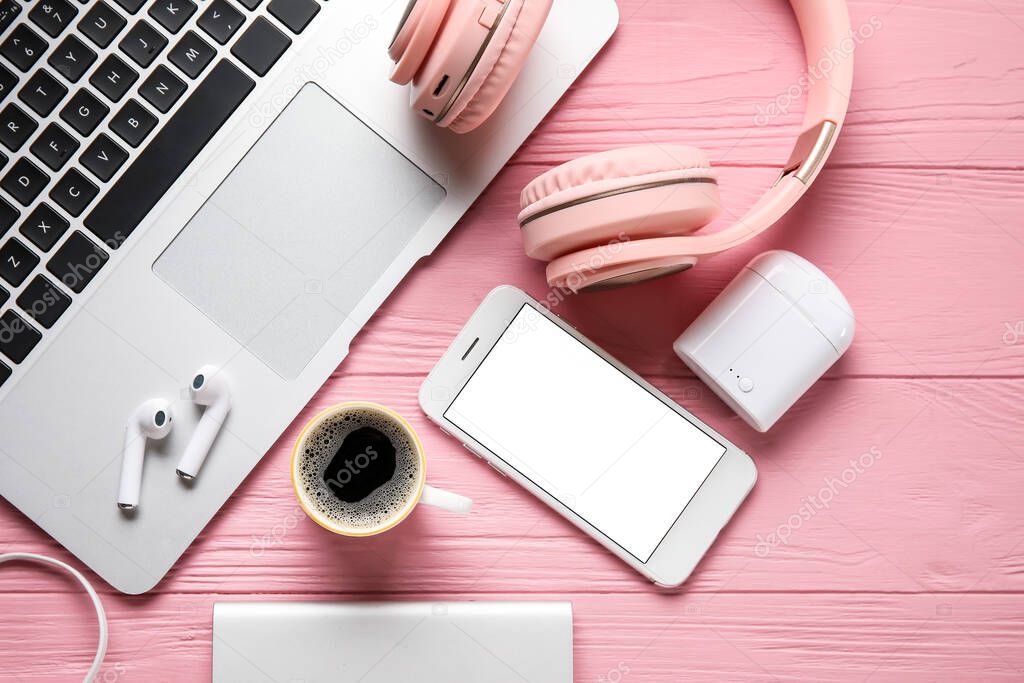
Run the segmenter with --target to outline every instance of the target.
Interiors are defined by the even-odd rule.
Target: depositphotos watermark
[[[756,126],[766,126],[773,120],[789,113],[795,103],[800,101],[811,88],[821,81],[828,80],[839,65],[853,58],[856,47],[875,36],[883,27],[883,22],[878,16],[872,16],[867,22],[852,30],[835,45],[825,48],[822,55],[817,62],[808,65],[806,70],[799,79],[765,106],[760,104],[756,105],[757,112],[754,121]]]
[[[566,286],[552,288],[540,303],[550,311],[559,306],[569,296],[579,290],[583,283],[584,274],[592,274],[602,269],[611,258],[619,254],[622,250],[624,245],[630,241],[629,235],[621,231],[617,236],[607,243],[600,246],[587,262],[578,268],[567,277]]]
[[[325,74],[334,66],[340,62],[379,28],[380,24],[374,15],[368,14],[351,26],[340,28],[333,44],[318,47],[316,55],[312,57],[310,61],[299,66],[298,72],[292,80],[283,87],[277,89],[267,102],[250,110],[249,123],[256,127],[261,127],[273,119],[298,92],[306,84]]]
[[[1008,346],[1013,346],[1024,340],[1024,320],[1020,320],[1015,323],[1007,322],[1004,323],[1005,329],[1002,339],[1003,343]]]
[[[620,683],[631,671],[629,666],[623,662],[619,662],[616,666],[612,668],[605,674],[599,675],[597,679],[598,683]]]
[[[105,252],[97,246],[93,245],[90,253],[62,264],[50,262],[50,266],[56,265],[55,271],[63,273],[58,280],[71,292],[79,292],[84,283],[88,283],[105,264],[109,258]],[[25,310],[32,319],[41,320],[51,308],[66,305],[67,295],[51,285],[42,296],[31,303]],[[30,326],[18,316],[0,323],[0,346],[9,344],[20,335],[32,330]],[[104,241],[105,246],[112,251],[117,249],[125,240],[125,235],[118,230],[113,236]],[[6,259],[15,270],[23,265],[17,256],[12,255]],[[41,221],[40,226],[45,232],[52,227]]]
[[[787,545],[794,532],[801,528],[804,523],[810,520],[821,510],[828,510],[835,499],[878,461],[883,457],[880,448],[873,447],[858,457],[849,459],[849,465],[842,470],[838,477],[826,476],[823,481],[823,485],[816,494],[802,498],[800,507],[782,524],[766,535],[756,533],[755,555],[760,558],[766,557],[773,549],[783,545]]]
[[[114,683],[120,679],[127,671],[126,666],[119,662],[115,662],[104,667],[94,679],[91,679],[96,683]]]
[[[366,448],[364,452],[359,453],[353,458],[346,459],[342,466],[334,476],[324,481],[331,489],[342,489],[356,478],[373,462],[378,459],[378,451],[371,446]]]
[[[290,531],[296,528],[304,513],[300,507],[296,506],[280,521],[273,526],[269,531],[261,537],[253,535],[250,547],[250,555],[257,558],[262,557],[267,550],[282,544]]]
[[[538,301],[543,307],[552,312],[573,293],[579,290],[583,281],[584,274],[597,272],[605,266],[611,257],[621,252],[623,245],[629,241],[629,236],[621,232],[616,238],[598,248],[586,263],[579,265],[575,271],[569,275],[565,287],[553,287],[544,298]],[[525,334],[535,332],[542,316],[532,315],[505,321],[509,326],[502,338],[503,343],[515,343]]]

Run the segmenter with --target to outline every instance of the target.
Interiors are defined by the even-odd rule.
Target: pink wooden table
[[[801,105],[767,124],[757,116],[802,74],[795,25],[785,0],[621,0],[622,26],[608,47],[432,258],[417,267],[357,340],[349,357],[164,581],[146,596],[126,597],[101,587],[112,628],[103,681],[201,680],[210,678],[212,605],[216,600],[567,599],[575,603],[576,669],[578,681],[795,679],[854,680],[1020,679],[1024,674],[1024,385],[1024,226],[1024,48],[1024,5],[1018,0],[850,0],[854,26],[876,26],[858,52],[857,78],[848,126],[829,167],[801,207],[765,238],[688,276],[566,301],[558,312],[753,455],[761,474],[756,490],[682,591],[661,593],[529,496],[500,478],[429,424],[415,404],[418,385],[484,293],[509,282],[544,297],[543,266],[524,257],[513,219],[521,186],[551,164],[607,147],[648,141],[703,145],[721,169],[725,205],[742,210],[772,181],[795,136]],[[693,378],[671,353],[670,343],[750,257],[768,248],[789,248],[813,260],[840,283],[860,318],[853,351],[768,435],[754,434]],[[325,406],[355,398],[388,403],[410,417],[426,442],[434,482],[474,497],[477,511],[465,520],[423,509],[391,535],[364,541],[342,541],[306,521],[291,495],[287,470],[290,447],[302,423]],[[95,629],[87,602],[63,576],[12,566],[0,572],[0,676],[22,680],[77,679],[91,657]],[[4,502],[0,507],[0,550],[46,552],[80,564]],[[830,499],[827,510],[809,504],[810,496]],[[762,544],[773,531],[786,541]]]

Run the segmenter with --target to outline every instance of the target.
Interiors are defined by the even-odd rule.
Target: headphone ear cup
[[[409,5],[387,49],[388,54],[394,62],[394,70],[391,74],[391,81],[400,85],[407,85],[416,77],[437,37],[451,0],[410,0]]]
[[[404,86],[411,82],[423,64],[437,37],[451,0],[409,0],[409,5],[388,49],[389,55],[396,65],[389,80]]]
[[[527,255],[547,262],[576,251],[629,241],[690,234],[709,224],[722,212],[716,174],[706,155],[698,148],[680,145],[646,145],[604,152],[577,159],[550,170],[529,184],[522,193],[519,219]]]
[[[550,12],[553,0],[506,0],[489,42],[472,73],[468,75],[463,91],[457,97],[448,113],[438,124],[458,133],[467,133],[482,125],[500,105],[522,70]]]

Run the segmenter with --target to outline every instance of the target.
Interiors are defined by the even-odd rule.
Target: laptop
[[[618,20],[614,0],[556,0],[537,48],[502,108],[486,125],[464,137],[433,127],[410,111],[408,90],[390,83],[387,46],[405,8],[400,0],[50,0],[41,3],[0,0],[0,324],[0,494],[121,592],[144,593],[160,580],[346,355],[350,342],[417,260],[430,254],[613,33]],[[185,390],[194,372],[207,363],[221,367],[232,384],[233,408],[200,474],[191,484],[175,476],[175,466],[201,414]],[[168,439],[148,444],[139,510],[127,516],[115,504],[126,420],[142,401],[159,396],[173,400],[175,427]]]
[[[315,681],[378,683],[413,681],[420,683],[571,683],[573,674],[572,605],[566,602],[472,602],[450,603],[408,602],[378,603],[216,603],[214,607],[213,646],[213,683],[249,681]]]

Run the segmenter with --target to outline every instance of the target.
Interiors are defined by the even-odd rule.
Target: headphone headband
[[[789,0],[799,25],[804,44],[807,69],[805,77],[808,99],[801,133],[778,179],[769,191],[735,224],[717,233],[678,238],[686,241],[685,255],[705,256],[721,252],[746,242],[773,225],[795,205],[817,177],[833,150],[846,117],[852,89],[854,66],[853,44],[849,16],[845,0]],[[849,49],[844,49],[844,44],[849,41]]]
[[[603,263],[600,277],[584,283],[586,289],[614,286],[690,268],[701,258],[721,253],[749,241],[776,223],[796,204],[816,178],[833,150],[846,117],[853,81],[855,44],[845,0],[789,0],[800,26],[808,69],[798,85],[808,93],[808,102],[800,135],[776,182],[743,216],[724,229],[707,234],[668,236],[619,242],[611,264],[602,247],[579,250],[554,259],[548,264],[548,281],[575,289],[570,274],[593,273],[595,263]],[[717,194],[708,199],[717,205]],[[643,264],[644,271],[638,270],[637,264]]]

